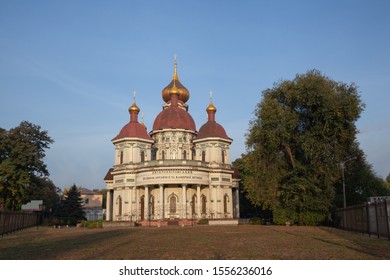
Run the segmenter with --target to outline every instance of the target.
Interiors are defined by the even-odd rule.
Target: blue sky
[[[170,82],[173,72],[173,55],[177,54],[179,79],[190,91],[189,107],[198,129],[206,120],[206,108],[209,101],[209,91],[213,91],[213,101],[218,110],[216,118],[234,141],[231,147],[232,161],[245,152],[245,135],[256,104],[261,100],[261,92],[282,79],[289,79],[315,68],[336,81],[357,84],[366,108],[357,124],[360,131],[358,139],[369,161],[380,176],[385,177],[390,171],[390,122],[387,108],[390,103],[390,1],[169,1],[34,1],[0,0],[0,127],[10,129],[25,119],[39,125],[56,141],[48,151],[46,160],[52,180],[61,189],[74,183],[90,188],[104,188],[103,177],[114,161],[114,147],[110,141],[129,120],[128,108],[132,102],[132,92],[137,90],[137,103],[144,115],[145,123],[149,130],[162,107],[161,91]]]

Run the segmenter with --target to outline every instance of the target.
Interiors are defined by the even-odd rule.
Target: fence
[[[42,220],[42,212],[12,212],[14,211],[6,212],[0,212],[0,233],[2,237],[5,234],[11,233],[28,227],[32,227],[41,224]]]
[[[389,218],[390,210],[390,200],[382,200],[384,201],[368,202],[363,205],[354,206],[336,210],[335,217],[335,226],[338,227],[349,230],[361,232],[364,234],[370,234],[377,235],[378,238],[383,237],[387,237],[390,241],[390,222]]]

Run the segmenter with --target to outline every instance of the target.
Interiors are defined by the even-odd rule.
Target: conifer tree
[[[64,219],[66,224],[71,225],[76,225],[77,221],[85,220],[85,216],[83,208],[83,200],[79,191],[76,185],[74,183],[70,188],[65,194],[64,196],[64,200],[62,202],[60,215],[62,219]]]

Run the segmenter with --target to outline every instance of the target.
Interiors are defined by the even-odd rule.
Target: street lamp
[[[340,161],[340,165],[342,173],[342,177],[343,191],[343,208],[346,208],[346,199],[345,182],[345,177],[344,172],[345,168],[345,164],[350,161],[356,159],[356,157],[351,157],[353,158],[350,158],[341,162]]]

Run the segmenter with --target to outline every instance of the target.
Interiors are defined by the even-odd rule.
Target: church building
[[[194,224],[194,220],[207,219],[212,220],[239,219],[239,199],[238,180],[235,176],[230,164],[230,145],[233,141],[228,136],[223,126],[216,122],[216,115],[217,109],[214,105],[210,95],[210,102],[206,109],[208,120],[197,130],[196,125],[188,110],[189,91],[179,80],[177,70],[177,64],[175,59],[173,77],[171,82],[162,90],[162,98],[164,102],[162,110],[155,118],[152,130],[148,133],[145,124],[139,122],[138,117],[140,110],[135,101],[129,108],[130,120],[111,141],[115,147],[114,166],[110,168],[104,179],[107,189],[106,221],[134,221],[144,225],[164,226],[173,223],[184,225]]]

